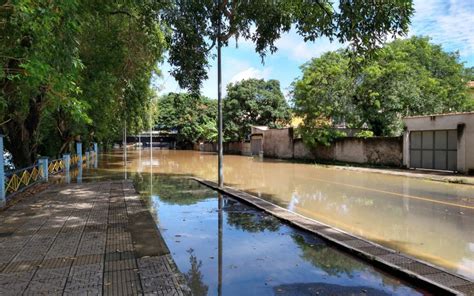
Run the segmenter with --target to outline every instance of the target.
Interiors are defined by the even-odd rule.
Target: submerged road
[[[469,185],[452,184],[405,177],[326,168],[310,164],[303,164],[274,160],[261,160],[249,157],[225,155],[224,170],[226,184],[268,200],[295,212],[427,261],[474,280],[474,187]],[[89,177],[96,178],[106,175],[114,174],[131,177],[137,172],[144,173],[175,175],[190,175],[210,180],[216,180],[217,172],[217,158],[214,154],[191,151],[180,151],[152,149],[129,150],[127,168],[123,164],[123,156],[121,151],[103,155],[100,161],[100,169]]]

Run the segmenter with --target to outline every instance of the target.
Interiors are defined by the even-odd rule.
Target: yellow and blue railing
[[[4,172],[4,162],[3,135],[0,135],[0,207],[4,206],[7,199],[33,185],[40,182],[48,181],[48,175],[55,175],[64,172],[69,176],[70,168],[78,167],[82,170],[82,166],[89,166],[92,158],[94,158],[94,166],[97,167],[97,158],[98,148],[97,143],[94,143],[94,150],[90,152],[88,150],[83,156],[82,151],[82,143],[76,143],[76,150],[79,153],[72,155],[68,154],[64,154],[62,158],[52,160],[48,160],[48,158],[42,158],[36,161],[34,165],[25,168]]]

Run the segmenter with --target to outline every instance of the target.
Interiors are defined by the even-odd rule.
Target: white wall
[[[454,130],[463,124],[465,125],[462,133],[458,133],[458,143],[457,160],[458,172],[468,173],[470,170],[474,170],[474,112],[467,112],[465,113],[449,114],[429,116],[424,116],[410,117],[403,119],[407,128],[407,132],[415,131],[434,130]],[[404,136],[404,164],[409,166],[408,136]]]

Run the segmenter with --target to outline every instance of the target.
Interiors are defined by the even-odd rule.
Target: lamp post
[[[223,168],[223,130],[222,132],[223,127],[222,108],[222,89],[221,56],[221,12],[219,12],[218,29],[217,27],[218,32],[217,37],[218,38],[217,43],[217,52],[218,74],[218,124],[217,122],[218,128],[218,187],[222,188],[224,183]],[[218,0],[218,6],[220,7],[222,1]]]

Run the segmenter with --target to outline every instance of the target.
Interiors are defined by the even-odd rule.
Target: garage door
[[[410,134],[410,167],[415,168],[420,168],[455,171],[457,168],[457,130],[437,130],[435,131],[412,131]]]

